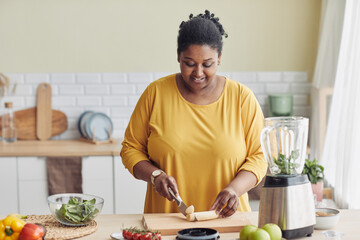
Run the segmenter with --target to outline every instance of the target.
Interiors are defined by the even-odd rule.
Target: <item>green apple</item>
[[[239,237],[240,237],[240,240],[248,240],[249,238],[250,233],[251,233],[257,230],[259,228],[254,225],[247,225],[245,226],[241,229]]]
[[[271,240],[281,240],[282,238],[282,232],[280,228],[277,224],[271,223],[267,223],[261,228],[263,229],[269,233]]]
[[[255,231],[250,233],[249,238],[247,239],[252,240],[271,240],[270,236],[268,232],[261,228],[259,228]]]

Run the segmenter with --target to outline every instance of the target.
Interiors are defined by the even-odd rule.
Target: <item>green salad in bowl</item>
[[[70,226],[81,226],[89,224],[101,211],[104,203],[104,199],[100,197],[94,195],[75,193],[65,193],[63,194],[58,194],[52,195],[48,197],[48,203],[50,211],[57,221],[65,225]]]

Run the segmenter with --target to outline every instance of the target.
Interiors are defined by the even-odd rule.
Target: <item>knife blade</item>
[[[182,200],[180,196],[176,197],[172,190],[173,189],[168,188],[169,192],[172,197],[176,202],[178,207],[178,209],[185,217],[186,215],[186,211],[187,207]]]

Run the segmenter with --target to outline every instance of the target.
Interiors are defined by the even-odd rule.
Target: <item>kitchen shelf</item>
[[[46,156],[44,157],[53,156],[119,156],[121,149],[121,144],[122,140],[118,139],[110,143],[102,144],[94,144],[78,140],[56,140],[40,141],[36,140],[22,141],[18,141],[14,143],[5,143],[0,140],[0,157],[25,156]]]

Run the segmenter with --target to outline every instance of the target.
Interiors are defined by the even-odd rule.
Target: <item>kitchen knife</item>
[[[176,197],[172,190],[169,187],[169,192],[172,197],[176,202],[178,206],[178,210],[185,216],[187,215],[186,212],[187,207],[184,203],[180,197],[181,196],[177,197]]]

